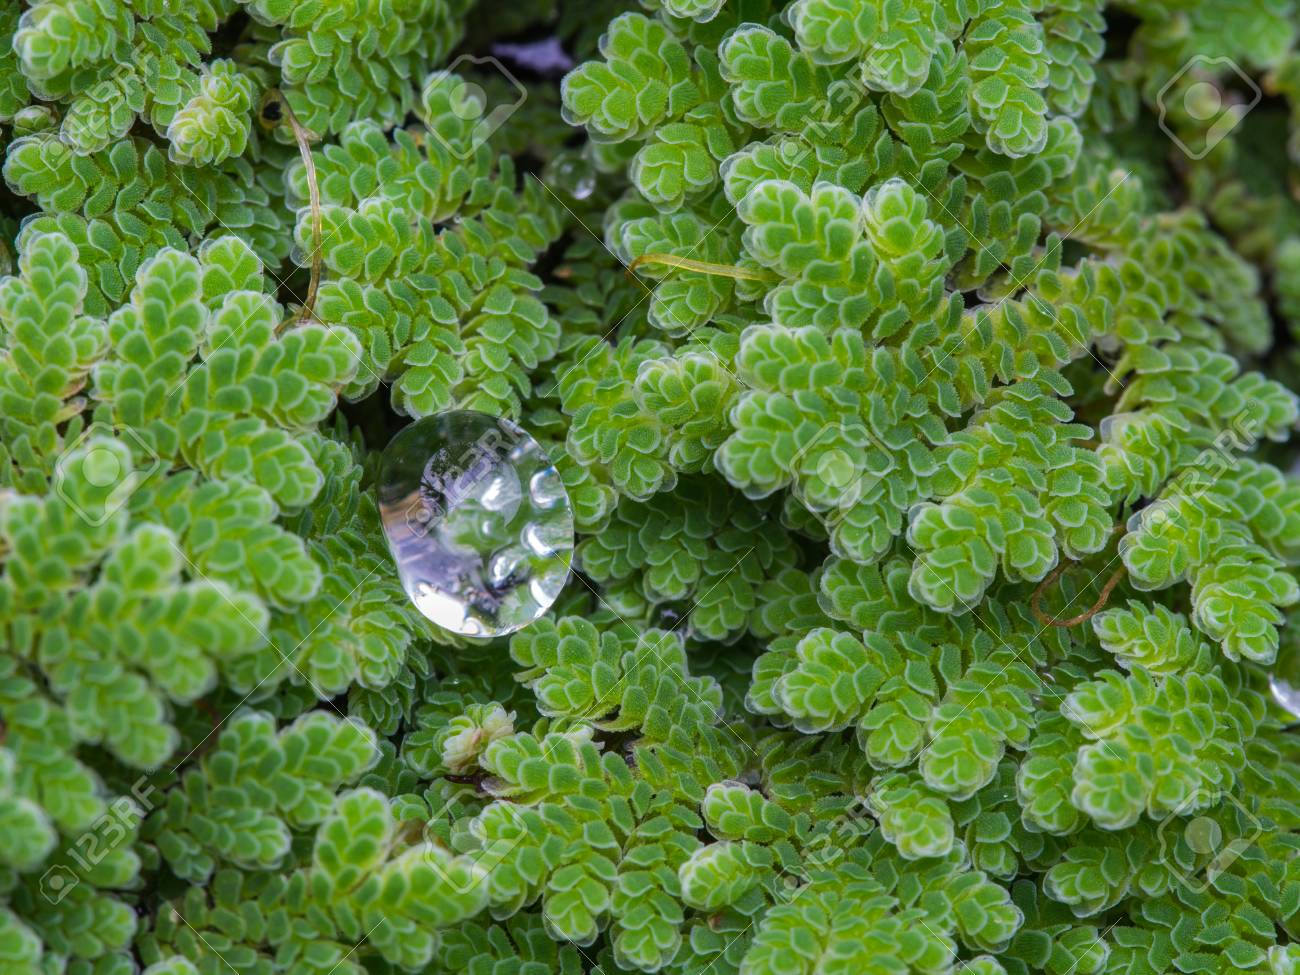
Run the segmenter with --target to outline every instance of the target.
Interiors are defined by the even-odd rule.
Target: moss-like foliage
[[[1300,305],[1300,8],[1291,0],[611,0],[503,5],[447,0],[8,0],[0,10],[0,946],[1,975],[1300,975]],[[547,614],[511,635],[462,639],[427,621],[400,584],[376,499],[382,449],[406,421],[462,408],[510,418],[553,460],[576,524],[571,575]]]

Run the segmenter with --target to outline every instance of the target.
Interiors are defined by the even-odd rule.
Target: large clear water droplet
[[[378,494],[383,527],[404,588],[418,609],[436,625],[469,637],[492,637],[516,631],[541,616],[555,601],[568,578],[574,540],[574,524],[569,500],[558,472],[537,442],[513,421],[474,411],[451,411],[411,423],[391,440],[381,458]]]

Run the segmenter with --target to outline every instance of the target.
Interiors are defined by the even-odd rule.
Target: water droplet
[[[685,613],[689,612],[690,607],[679,604],[665,603],[655,607],[652,624],[663,629],[672,630],[676,628]]]
[[[1275,675],[1271,675],[1269,683],[1273,695],[1278,704],[1300,720],[1300,689],[1286,680]]]
[[[594,167],[590,161],[574,153],[563,153],[551,161],[544,173],[544,182],[570,194],[574,199],[582,200],[591,196],[597,186],[597,175]]]
[[[405,590],[421,613],[443,628],[467,637],[491,637],[516,631],[541,616],[552,605],[567,581],[574,542],[573,513],[558,473],[538,443],[512,421],[473,411],[452,411],[416,421],[398,433],[384,450],[379,475],[379,504],[384,530]]]

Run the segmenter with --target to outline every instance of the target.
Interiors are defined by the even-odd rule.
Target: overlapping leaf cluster
[[[1300,749],[1284,681],[1300,687],[1300,486],[1290,443],[1300,419],[1299,9],[1289,0],[1103,4],[1094,0],[664,0],[495,8],[459,0],[14,0],[0,7],[0,131],[5,149],[0,252],[0,971],[14,975],[480,973],[1144,975],[1300,973]],[[520,421],[555,459],[578,525],[573,576],[549,615],[510,637],[471,641],[437,630],[410,605],[395,577],[372,496],[378,451],[403,420],[470,408]]]

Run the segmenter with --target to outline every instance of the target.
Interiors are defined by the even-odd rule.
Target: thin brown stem
[[[393,847],[402,844],[411,845],[419,842],[423,839],[428,825],[424,820],[416,819],[409,819],[398,822],[393,838]]]
[[[447,773],[443,775],[444,780],[457,784],[472,785],[476,787],[481,786],[484,777],[482,774],[476,775],[460,775]]]
[[[1066,569],[1068,563],[1062,563],[1039,584],[1031,598],[1031,610],[1036,619],[1044,625],[1066,628],[1072,627],[1084,622],[1099,612],[1106,606],[1113,591],[1126,572],[1126,567],[1122,565],[1107,579],[1096,601],[1087,610],[1072,617],[1064,618],[1047,616],[1040,607],[1041,600],[1047,588],[1057,580]]]
[[[193,703],[196,708],[201,711],[208,717],[213,729],[218,728],[223,720],[214,707],[209,702],[202,699],[197,699]]]

